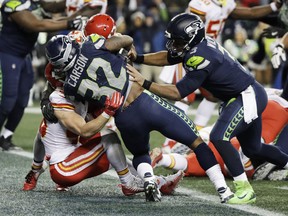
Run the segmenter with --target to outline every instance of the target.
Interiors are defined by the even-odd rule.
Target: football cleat
[[[179,170],[178,172],[172,175],[164,176],[156,176],[156,180],[160,191],[163,195],[170,195],[174,193],[180,181],[183,179],[184,173],[182,170]]]
[[[146,201],[157,202],[161,201],[161,194],[158,188],[158,187],[157,183],[152,180],[148,180],[150,181],[145,181],[144,185],[144,189],[146,198]]]
[[[37,181],[39,177],[45,170],[42,168],[38,171],[32,170],[31,169],[27,175],[26,175],[24,184],[22,190],[27,191],[32,190],[36,187],[37,183]]]
[[[12,140],[12,136],[10,136],[6,138],[5,139],[2,135],[0,138],[0,147],[1,147],[3,151],[18,150],[24,150],[20,147],[19,147],[12,143],[11,138]]]
[[[152,168],[156,167],[157,163],[163,158],[162,152],[160,148],[155,148],[150,152],[151,164]]]
[[[267,178],[268,180],[275,181],[287,181],[288,179],[288,170],[284,169],[278,169],[280,170],[275,170],[270,173]]]
[[[229,187],[223,188],[225,187],[220,187],[222,188],[218,188],[218,190],[217,190],[222,204],[223,203],[227,203],[230,199],[234,197],[234,193],[232,192],[231,191]]]
[[[245,204],[254,203],[256,200],[256,195],[252,187],[248,181],[239,181],[239,180],[233,182],[236,190],[234,197],[230,198],[227,202],[229,204]]]
[[[266,162],[262,164],[257,167],[254,172],[252,176],[252,179],[255,180],[263,180],[267,179],[268,175],[277,168],[277,166],[268,162]]]
[[[144,192],[143,181],[141,178],[137,177],[134,176],[133,180],[126,184],[121,184],[120,186],[122,189],[123,194],[126,196],[131,196],[141,192]]]

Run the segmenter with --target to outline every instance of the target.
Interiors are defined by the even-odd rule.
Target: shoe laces
[[[30,171],[26,176],[25,178],[27,183],[31,183],[32,179],[35,178],[33,179],[37,180],[36,177],[36,173],[32,170],[30,170]]]

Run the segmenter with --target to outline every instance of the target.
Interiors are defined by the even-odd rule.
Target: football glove
[[[284,45],[280,43],[273,49],[273,53],[271,58],[271,62],[274,69],[280,68],[278,67],[282,64],[281,63],[286,61],[286,53],[284,47]]]
[[[286,30],[278,27],[267,27],[269,28],[265,28],[262,33],[262,36],[268,38],[279,38],[283,36],[286,32]]]
[[[74,19],[73,20],[69,20],[67,26],[68,24],[68,29],[75,30],[82,30],[84,27],[88,19],[87,17],[83,17],[80,15],[78,16]]]
[[[120,95],[122,94],[121,93],[116,91],[116,92],[113,93],[111,97],[108,96],[106,97],[105,106],[104,112],[110,116],[113,116],[118,108],[120,107],[123,102],[124,97]]]
[[[41,108],[42,114],[46,120],[52,123],[57,123],[58,121],[57,117],[54,115],[54,111],[53,107],[50,102],[49,99],[42,99],[41,104]]]

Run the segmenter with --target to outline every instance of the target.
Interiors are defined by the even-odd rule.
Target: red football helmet
[[[93,16],[87,21],[84,31],[85,36],[87,36],[91,34],[98,34],[105,37],[105,38],[109,38],[115,34],[116,30],[116,25],[114,19],[110,16],[106,14],[97,14]]]
[[[56,88],[57,87],[63,87],[64,83],[64,81],[65,77],[63,77],[63,73],[59,71],[59,72],[55,69],[53,69],[53,65],[50,63],[49,62],[46,66],[45,71],[45,76],[47,80],[52,86],[52,87]]]

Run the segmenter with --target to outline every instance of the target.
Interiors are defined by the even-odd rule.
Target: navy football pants
[[[1,89],[0,114],[0,128],[2,128],[6,120],[7,120],[5,127],[13,132],[14,132],[20,121],[24,113],[24,110],[28,103],[30,90],[32,88],[34,80],[34,74],[31,61],[31,57],[28,55],[25,57],[19,57],[7,54],[0,52],[0,72],[2,84]]]

